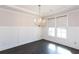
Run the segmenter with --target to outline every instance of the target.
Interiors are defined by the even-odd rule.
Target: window
[[[67,30],[64,28],[57,28],[57,37],[66,39],[67,37]]]
[[[48,35],[54,37],[63,39],[67,39],[67,32],[68,20],[67,15],[60,15],[62,16],[58,16],[53,19],[48,20],[48,29],[47,32],[48,30]]]
[[[48,35],[51,36],[55,36],[55,28],[53,27],[49,27],[48,30]]]

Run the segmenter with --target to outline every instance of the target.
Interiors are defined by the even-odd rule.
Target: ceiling
[[[79,7],[78,5],[41,5],[40,10],[40,15],[43,16],[47,16],[55,14],[62,12],[64,12],[69,11],[74,9],[78,9]],[[38,5],[3,5],[1,6],[0,7],[0,8],[4,8],[16,11],[20,11],[25,13],[29,12],[28,13],[36,15],[39,15],[39,9]]]

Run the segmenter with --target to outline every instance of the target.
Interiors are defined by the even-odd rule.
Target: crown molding
[[[59,14],[68,13],[79,9],[79,7],[78,6],[74,6],[74,7],[68,10],[63,11],[56,13],[46,16],[43,17],[51,17]]]
[[[26,9],[25,9],[21,7],[19,7],[15,5],[1,5],[0,8],[3,8],[5,10],[6,8],[6,10],[11,12],[15,12],[18,13],[16,12],[27,14],[37,16],[39,15],[39,13]],[[79,9],[79,7],[77,6],[75,6],[69,10],[63,11],[53,14],[45,16],[43,14],[43,17],[49,17],[54,15],[63,13],[72,11],[78,9]]]
[[[24,14],[28,13],[29,14],[38,16],[38,13],[34,12],[30,10],[19,7],[18,7],[15,5],[4,5],[0,6],[0,8],[1,8],[5,9],[16,12],[18,11],[20,13],[26,13]]]

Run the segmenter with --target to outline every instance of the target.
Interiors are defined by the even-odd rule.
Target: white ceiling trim
[[[38,16],[38,13],[34,12],[30,10],[29,10],[19,7],[12,5],[5,5],[1,7],[4,8],[11,10],[12,12],[12,10],[16,12],[17,9],[20,13],[26,13],[24,14],[28,13],[32,15],[34,15]],[[4,7],[4,6],[5,6],[6,7]]]
[[[29,13],[34,15],[38,15],[39,14],[30,10],[19,7],[12,5],[8,5],[8,7],[12,8],[23,11],[24,12]]]
[[[35,11],[27,9],[28,8],[24,8],[14,5],[4,5],[0,6],[0,8],[6,9],[11,11],[12,12],[17,12],[21,13],[28,14],[36,16],[40,15],[39,14],[39,13]],[[64,12],[67,12],[72,10],[77,9],[79,8],[78,6],[72,6],[74,7],[67,9],[69,10],[60,10],[59,12],[55,13],[48,14],[48,12],[46,15],[42,15],[43,17],[47,17],[57,14]],[[50,8],[49,7],[49,9],[50,9]]]

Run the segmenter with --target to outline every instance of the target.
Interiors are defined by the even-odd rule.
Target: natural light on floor
[[[70,50],[69,52],[69,50],[59,46],[57,46],[54,44],[49,44],[48,47],[49,52],[48,50],[49,53],[53,53],[64,54],[72,54]]]

